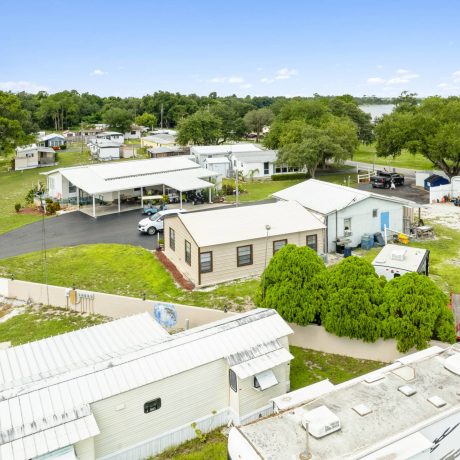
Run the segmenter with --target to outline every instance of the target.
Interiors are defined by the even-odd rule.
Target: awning
[[[260,390],[264,390],[269,388],[278,384],[276,377],[271,369],[270,369],[260,373],[256,374],[254,377],[254,383],[255,387],[257,382]]]
[[[204,180],[194,177],[168,177],[164,182],[167,187],[172,188],[181,192],[185,192],[193,190],[198,190],[200,189],[214,187],[214,184]]]
[[[288,350],[282,347],[277,350],[265,354],[232,366],[231,368],[237,375],[240,379],[244,379],[248,377],[252,376],[273,368],[281,364],[286,363],[293,359],[293,357]]]

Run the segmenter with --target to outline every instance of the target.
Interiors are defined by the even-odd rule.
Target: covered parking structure
[[[212,201],[212,188],[220,185],[221,176],[215,172],[204,169],[194,162],[186,158],[180,157],[115,162],[110,164],[102,164],[56,169],[43,174],[47,176],[48,196],[63,203],[73,203],[82,211],[94,217],[100,214],[107,214],[113,212],[120,212],[141,207],[146,197],[160,194],[165,195],[177,193],[180,207],[183,205],[182,194],[194,190],[209,189],[209,201]]]

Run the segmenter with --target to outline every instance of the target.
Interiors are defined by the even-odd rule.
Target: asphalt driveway
[[[156,236],[150,236],[142,234],[137,230],[137,224],[143,217],[138,209],[118,214],[119,213],[99,217],[95,219],[80,212],[74,212],[51,218],[45,220],[46,248],[51,248],[67,246],[74,246],[84,244],[109,243],[127,244],[141,246],[148,249],[153,249],[156,242]],[[36,251],[43,250],[43,235],[42,222],[40,221],[0,235],[0,259]]]

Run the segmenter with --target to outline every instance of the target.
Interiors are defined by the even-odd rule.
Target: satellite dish
[[[176,325],[177,321],[177,312],[175,308],[172,304],[168,303],[162,303],[158,302],[154,305],[153,314],[156,321],[160,324],[165,327],[172,327]]]

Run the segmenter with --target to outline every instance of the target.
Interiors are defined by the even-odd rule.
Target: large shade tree
[[[460,98],[452,97],[445,99],[438,97],[427,98],[418,105],[414,101],[414,97],[408,96],[401,98],[401,102],[393,113],[383,116],[376,126],[375,131],[377,143],[377,155],[383,157],[395,157],[401,154],[405,149],[414,154],[419,153],[432,162],[434,166],[443,171],[449,178],[460,174]]]
[[[197,145],[211,145],[221,143],[222,129],[222,122],[220,118],[214,114],[206,110],[201,110],[180,121],[178,125],[178,131],[177,140],[180,145],[194,144]]]
[[[266,108],[260,108],[262,109],[253,110],[249,111],[244,117],[244,123],[249,131],[256,131],[256,141],[259,142],[260,134],[264,126],[269,126],[274,118],[274,114],[270,109]]]

